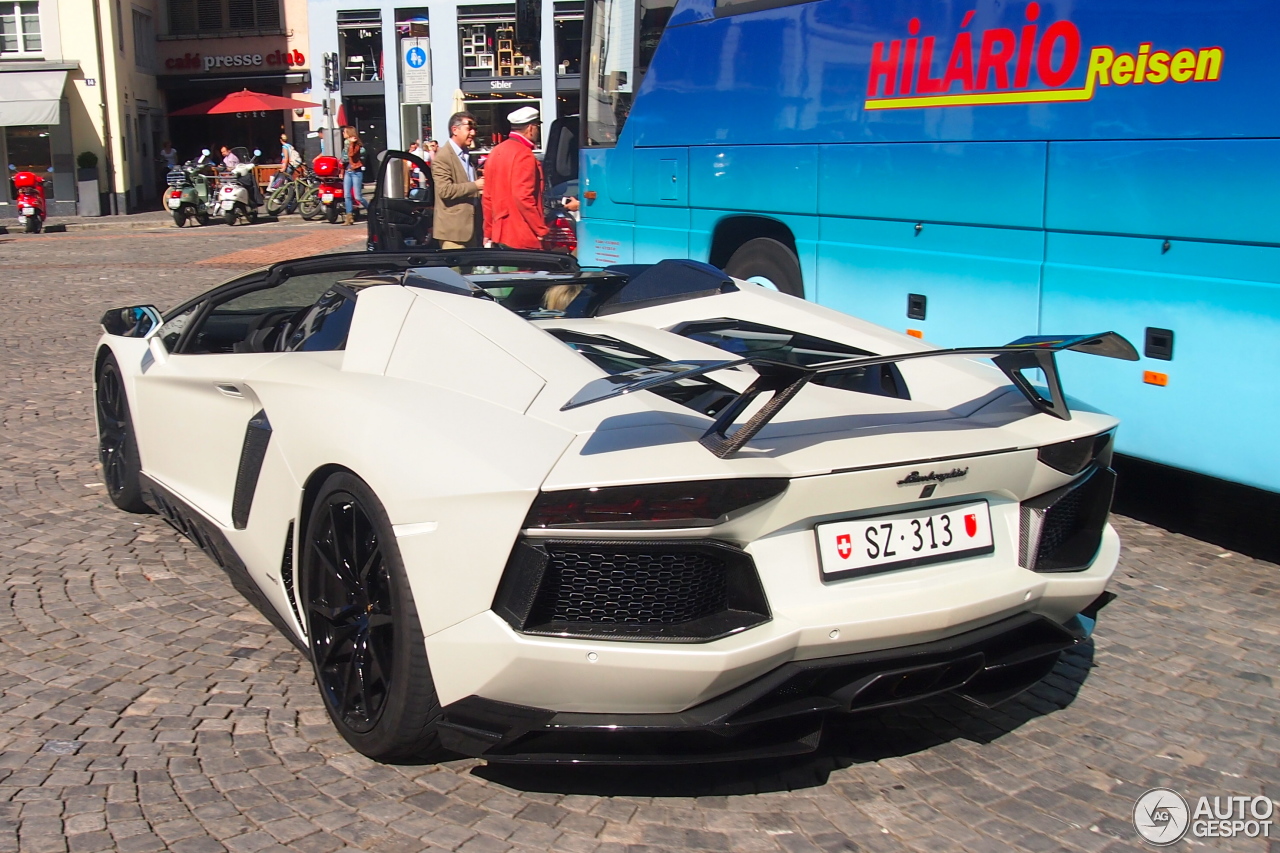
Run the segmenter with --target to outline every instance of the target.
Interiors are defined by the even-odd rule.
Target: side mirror
[[[205,149],[202,149],[202,155],[207,156],[211,155],[211,150],[207,148],[203,148]]]
[[[428,200],[428,190],[423,187],[413,187],[408,191],[407,198],[410,202],[421,203],[426,203]]]
[[[260,156],[261,156],[262,152],[260,149],[255,148],[253,152],[253,153],[255,157]]]
[[[153,305],[133,306],[108,310],[101,319],[101,325],[106,333],[114,336],[134,338],[145,338],[161,325],[163,321],[160,313]]]

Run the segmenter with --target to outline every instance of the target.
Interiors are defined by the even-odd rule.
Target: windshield
[[[585,138],[587,146],[606,147],[615,145],[630,111],[634,97],[651,62],[677,0],[589,0],[587,22],[590,29],[587,67],[584,84],[585,106]]]

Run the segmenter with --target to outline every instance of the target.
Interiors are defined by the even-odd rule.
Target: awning
[[[59,106],[67,73],[63,70],[47,71],[0,71],[0,126],[54,125],[59,123]]]

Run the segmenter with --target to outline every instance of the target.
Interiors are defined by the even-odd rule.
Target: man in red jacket
[[[542,238],[548,231],[543,208],[544,181],[541,165],[532,153],[540,138],[539,111],[532,107],[524,107],[507,115],[512,129],[511,136],[492,150],[485,165],[485,191],[482,197],[485,235],[494,246],[522,249],[542,249]]]

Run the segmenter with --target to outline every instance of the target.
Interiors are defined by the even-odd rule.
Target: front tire
[[[754,281],[789,295],[804,298],[803,278],[797,257],[785,244],[770,238],[756,238],[746,242],[733,253],[725,267],[725,272],[734,277]]]
[[[290,183],[279,187],[271,192],[265,203],[265,208],[268,215],[277,216],[290,212],[294,203],[294,186]]]
[[[131,513],[144,513],[150,511],[141,497],[140,475],[141,466],[124,385],[118,362],[113,355],[108,355],[99,370],[95,387],[100,459],[109,497],[118,508]]]
[[[320,692],[334,725],[352,747],[376,761],[398,763],[434,760],[442,754],[437,731],[441,713],[426,655],[420,621],[388,516],[372,490],[354,475],[341,471],[325,481],[313,506],[302,546],[300,581],[309,647]]]

